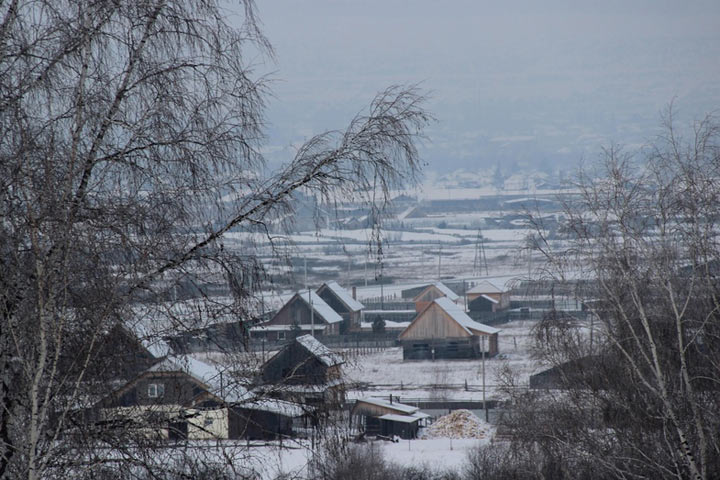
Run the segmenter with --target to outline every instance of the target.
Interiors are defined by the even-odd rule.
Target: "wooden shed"
[[[316,291],[317,295],[321,298],[335,311],[344,319],[339,328],[339,333],[345,333],[349,331],[358,331],[361,327],[361,315],[364,308],[363,304],[356,300],[355,296],[350,294],[347,290],[342,287],[335,281],[331,281],[324,284]]]
[[[446,297],[441,297],[436,299],[420,312],[410,325],[400,334],[399,339],[403,346],[403,359],[469,358],[480,358],[483,353],[483,344],[485,355],[491,357],[498,354],[498,339],[499,329],[482,324],[471,319],[461,308]]]
[[[274,399],[259,399],[251,401],[242,402],[232,408],[230,423],[230,438],[260,439],[265,440],[293,437],[298,434],[298,430],[304,426],[303,419],[306,413],[301,406],[295,403]]]
[[[460,297],[444,284],[440,282],[436,282],[427,286],[422,290],[412,299],[415,304],[416,312],[420,312],[422,311],[437,298],[446,297],[452,302],[456,302]]]
[[[391,437],[396,435],[404,439],[416,438],[419,428],[425,425],[430,416],[422,412],[416,407],[393,401],[391,395],[389,400],[374,398],[367,398],[357,399],[351,411],[351,425],[355,425],[362,431],[369,435],[380,435]]]
[[[468,301],[468,310],[471,312],[496,312],[500,310],[500,302],[496,299],[487,295],[482,295],[478,296],[472,300]]]
[[[338,334],[343,318],[320,297],[313,291],[297,292],[269,321],[251,329],[251,337],[256,338],[264,338],[271,341],[290,339],[298,333],[303,334],[312,331],[316,334],[324,333],[331,335]]]

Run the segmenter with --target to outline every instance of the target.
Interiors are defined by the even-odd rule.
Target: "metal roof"
[[[486,280],[483,280],[474,287],[466,292],[470,294],[475,294],[480,293],[478,294],[497,293],[505,293],[502,289],[496,286],[492,283]]]
[[[317,313],[316,314],[320,315],[326,322],[331,324],[343,321],[341,316],[334,310],[320,297],[314,292],[310,290],[306,292],[301,291],[296,294]]]
[[[470,334],[472,334],[471,330],[484,334],[490,335],[498,333],[502,330],[475,321],[468,316],[461,308],[446,297],[441,297],[433,301]]]
[[[328,367],[345,363],[341,356],[333,352],[311,335],[304,335],[296,338],[295,341],[299,344]]]
[[[441,291],[448,298],[453,301],[459,299],[459,296],[453,291],[448,287],[441,282],[435,282],[433,285]]]
[[[347,290],[342,287],[335,281],[331,281],[324,284],[326,286],[352,311],[355,312],[362,310],[364,307],[364,305],[352,297],[352,296]]]
[[[361,398],[356,400],[356,402],[362,402],[398,411],[407,415],[413,414],[419,410],[420,408],[409,405],[404,404],[397,402],[390,402],[382,399],[374,398]]]
[[[422,418],[411,415],[386,414],[385,414],[377,418],[383,420],[387,420],[395,422],[409,423],[413,423],[418,422]]]

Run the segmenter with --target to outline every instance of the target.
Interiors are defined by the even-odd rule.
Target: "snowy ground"
[[[441,438],[424,440],[401,440],[396,443],[385,441],[374,441],[366,448],[372,448],[387,461],[398,465],[410,467],[426,467],[435,471],[454,470],[460,470],[466,462],[469,452],[485,444],[489,443],[490,439],[456,439]],[[248,467],[254,470],[265,480],[271,480],[282,474],[286,474],[292,478],[308,478],[307,467],[311,457],[310,445],[305,442],[298,442],[287,448],[280,449],[276,446],[255,447],[250,449],[250,457],[247,461]]]

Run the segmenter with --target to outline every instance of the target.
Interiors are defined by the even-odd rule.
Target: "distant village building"
[[[336,312],[343,318],[343,322],[340,326],[339,331],[343,333],[360,330],[361,324],[362,311],[364,308],[363,304],[356,300],[355,295],[352,295],[335,281],[331,281],[324,284],[316,291],[317,295],[321,298]]]
[[[487,295],[480,295],[473,299],[468,301],[468,311],[473,312],[497,312],[502,310],[501,306],[499,301]]]
[[[455,292],[441,282],[436,282],[425,287],[412,299],[415,304],[416,312],[420,312],[427,308],[433,301],[444,296],[452,302],[457,302],[460,298]]]
[[[332,409],[340,406],[345,400],[341,366],[344,362],[341,356],[331,351],[311,335],[303,335],[288,344],[266,362],[261,368],[257,383],[270,396],[298,403],[322,410]]]
[[[276,341],[289,340],[299,335],[309,333],[335,335],[339,334],[343,318],[320,297],[313,291],[297,292],[268,322],[251,328],[251,337],[257,339],[263,338],[270,341]]]
[[[407,360],[412,359],[461,358],[480,358],[483,353],[483,344],[485,354],[491,357],[498,354],[498,335],[500,330],[472,320],[461,308],[447,297],[441,297],[434,300],[426,306],[400,335],[399,339],[403,347],[403,358]]]
[[[504,290],[486,280],[484,280],[467,291],[466,295],[469,309],[472,311],[489,311],[484,309],[491,307],[491,311],[498,311],[506,309],[510,307],[510,292]],[[470,307],[473,302],[481,298],[484,299],[474,303],[474,309]],[[484,310],[477,310],[481,308]]]
[[[419,428],[426,425],[431,415],[420,412],[418,407],[403,404],[393,400],[391,395],[389,400],[370,398],[357,399],[351,411],[351,426],[354,425],[367,435],[380,435],[388,437],[398,436],[404,439],[417,438]]]

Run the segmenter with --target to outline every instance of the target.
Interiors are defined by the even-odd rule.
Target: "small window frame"
[[[164,395],[164,383],[150,383],[148,385],[147,392],[148,398],[162,398]]]

